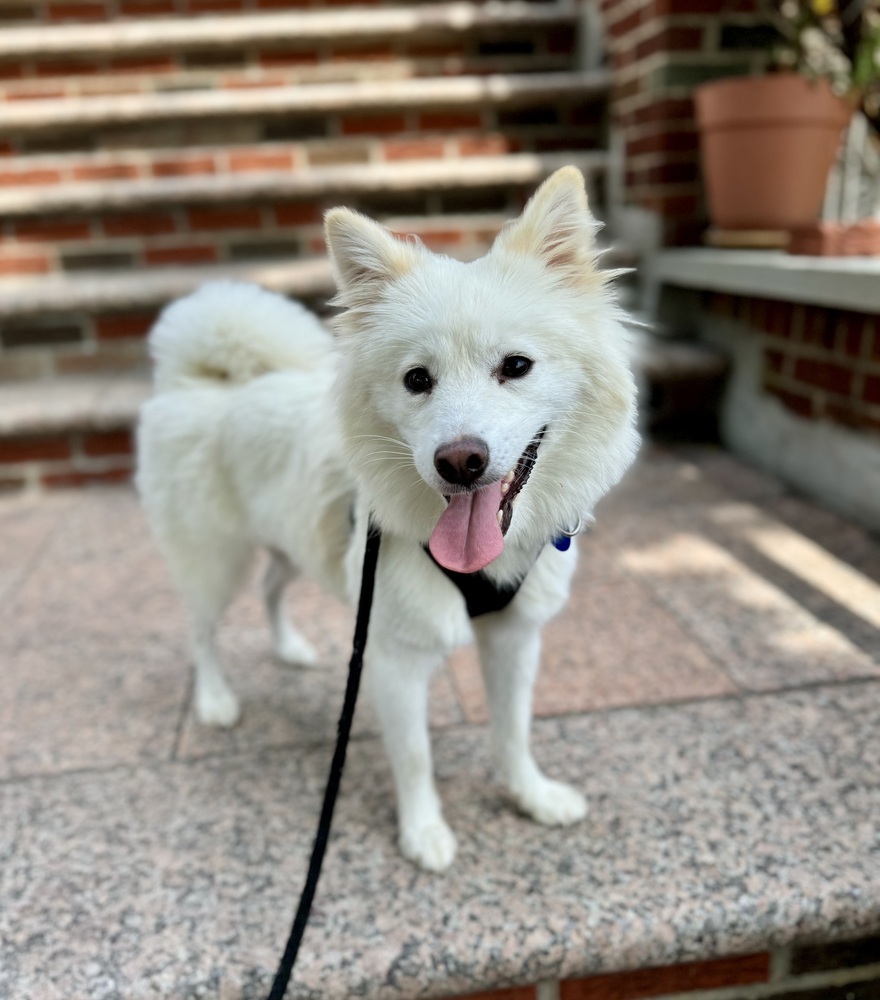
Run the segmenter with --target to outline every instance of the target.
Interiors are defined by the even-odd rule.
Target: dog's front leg
[[[546,777],[535,762],[530,745],[532,693],[540,658],[540,630],[535,624],[519,619],[512,609],[506,613],[488,615],[473,621],[488,700],[493,748],[503,780],[520,809],[539,822],[549,825],[566,825],[582,819],[587,814],[587,803],[582,794],[573,787]]]
[[[439,872],[448,868],[456,853],[456,839],[443,818],[441,805],[434,781],[428,722],[428,689],[431,674],[441,660],[440,654],[409,646],[402,646],[397,638],[387,637],[381,633],[371,635],[367,655],[367,676],[380,721],[385,745],[391,762],[397,796],[400,848],[404,856],[426,870]]]

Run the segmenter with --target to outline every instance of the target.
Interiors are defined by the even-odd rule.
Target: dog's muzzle
[[[502,479],[482,487],[473,486],[484,473],[489,461],[489,449],[485,442],[476,437],[466,437],[439,448],[435,454],[435,468],[450,485],[466,486],[470,489],[452,492],[447,496],[448,506],[439,519],[429,541],[430,552],[441,566],[456,573],[473,573],[482,569],[500,555],[504,548],[504,537],[511,523],[515,500],[527,482],[537,459],[538,449],[546,431],[545,426],[529,443],[514,468]]]

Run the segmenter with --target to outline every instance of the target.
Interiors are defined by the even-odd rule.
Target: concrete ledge
[[[147,378],[117,377],[113,378],[71,378],[0,385],[0,436],[24,436],[83,430],[107,430],[134,426],[141,405],[151,393],[151,384]]]
[[[667,382],[689,379],[713,379],[723,377],[729,369],[729,360],[723,352],[705,344],[693,341],[675,340],[652,336],[648,331],[638,330],[632,335],[635,348],[634,362],[636,367],[648,381]]]
[[[67,211],[83,212],[107,209],[127,209],[181,202],[209,203],[272,197],[310,198],[334,194],[457,188],[512,184],[535,185],[561,166],[573,164],[589,175],[608,169],[609,155],[606,151],[565,154],[513,154],[504,156],[430,159],[398,162],[334,166],[290,171],[267,171],[153,178],[138,180],[70,183],[0,189],[0,215],[8,217]]]
[[[322,258],[284,263],[254,263],[250,264],[156,268],[124,272],[82,272],[74,274],[8,280],[0,283],[0,319],[77,311],[111,311],[115,309],[156,306],[193,290],[205,281],[219,279],[253,281],[273,290],[308,298],[332,292],[334,286],[329,262]]]
[[[0,133],[25,133],[46,130],[86,129],[103,126],[200,119],[300,114],[315,115],[338,111],[353,112],[371,109],[449,107],[471,106],[478,103],[497,106],[573,96],[600,95],[608,91],[610,76],[604,71],[423,78],[388,81],[364,81],[217,91],[168,92],[6,102],[0,109]]]
[[[647,278],[657,292],[664,283],[690,289],[732,293],[869,312],[880,311],[880,258],[795,256],[779,251],[745,251],[702,248],[663,250],[650,263]]]
[[[65,433],[88,430],[96,431],[134,427],[139,409],[151,392],[151,382],[146,375],[117,375],[93,377],[69,376],[0,384],[0,438]],[[712,382],[726,373],[727,361],[724,354],[704,345],[666,342],[647,337],[637,337],[633,365],[647,387],[682,382]],[[283,290],[285,274],[274,275],[276,290]],[[268,284],[273,278],[264,273],[262,284]]]
[[[290,42],[409,37],[415,34],[466,33],[476,29],[520,27],[575,23],[578,13],[572,4],[507,2],[474,6],[468,3],[428,4],[423,6],[379,9],[350,7],[338,10],[293,11],[220,17],[199,17],[91,24],[5,28],[0,38],[0,58],[13,59],[84,55],[125,55],[173,50],[209,50],[260,44]]]

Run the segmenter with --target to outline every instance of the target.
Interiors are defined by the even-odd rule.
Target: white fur
[[[542,775],[529,749],[532,684],[538,667],[541,626],[564,606],[577,556],[546,544],[564,529],[576,525],[623,473],[636,452],[634,384],[627,365],[627,346],[605,275],[596,269],[592,222],[579,172],[569,167],[551,177],[483,259],[465,264],[432,254],[418,243],[398,241],[376,223],[342,208],[327,214],[327,237],[339,289],[338,342],[303,308],[250,285],[212,283],[166,309],[150,337],[157,364],[157,396],[144,407],[139,437],[138,487],[161,548],[190,611],[197,714],[206,724],[233,725],[239,717],[239,703],[224,678],[213,643],[217,622],[237,589],[255,548],[263,546],[273,554],[264,589],[276,653],[285,662],[312,662],[315,654],[280,611],[283,587],[298,571],[310,574],[335,593],[356,601],[368,514],[381,524],[383,536],[367,653],[367,677],[378,711],[397,789],[401,850],[412,861],[435,872],[449,867],[457,848],[434,785],[427,719],[428,676],[453,648],[474,638],[479,646],[490,706],[492,739],[502,778],[519,808],[543,824],[573,823],[587,812],[582,794]],[[534,434],[547,427],[530,480],[517,499],[504,551],[485,571],[499,583],[526,577],[508,609],[469,621],[460,595],[422,549],[444,507],[444,484],[432,464],[436,448],[460,435],[475,435],[488,443],[490,459],[483,483],[510,472]],[[527,377],[506,382],[495,377],[500,363],[513,353],[535,362]],[[419,365],[436,378],[432,392],[416,396],[404,387],[403,375]]]

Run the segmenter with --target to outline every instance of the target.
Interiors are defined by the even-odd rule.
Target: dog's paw
[[[585,797],[576,789],[566,784],[544,778],[540,782],[536,782],[533,786],[514,795],[515,801],[521,810],[539,823],[550,826],[570,825],[581,820],[587,815],[588,807]]]
[[[416,828],[401,831],[399,842],[400,850],[405,857],[426,871],[438,873],[446,871],[454,860],[457,850],[457,842],[453,830],[441,819],[435,822]]]
[[[285,635],[276,645],[275,654],[278,660],[286,666],[311,668],[317,666],[319,662],[319,656],[314,647],[304,638],[296,633],[291,632]]]
[[[196,699],[196,715],[202,724],[215,727],[230,728],[237,724],[241,716],[241,708],[239,700],[229,688],[215,688],[210,691],[197,692]]]

